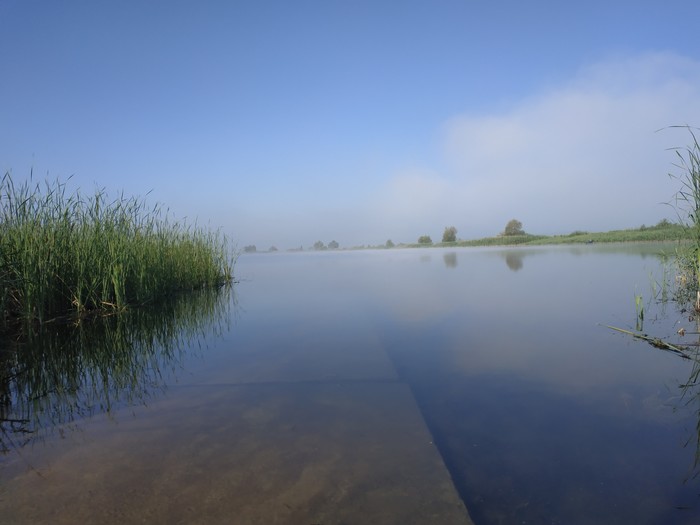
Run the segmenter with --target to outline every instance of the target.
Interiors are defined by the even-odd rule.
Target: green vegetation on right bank
[[[526,233],[520,229],[514,230],[518,233],[509,234],[503,233],[496,236],[470,240],[461,240],[437,243],[422,242],[424,236],[415,244],[404,245],[410,247],[418,247],[433,246],[437,247],[456,246],[503,246],[526,245],[577,244],[623,242],[640,242],[689,241],[694,238],[693,230],[684,225],[671,222],[665,219],[653,226],[642,226],[638,228],[597,232],[576,231],[563,235],[538,235]]]
[[[642,226],[638,228],[595,232],[575,231],[565,235],[546,236],[526,234],[510,236],[499,236],[494,239],[500,239],[502,244],[562,244],[604,242],[639,242],[688,240],[692,238],[691,232],[683,225],[670,222],[664,219],[654,226]]]
[[[685,226],[691,241],[685,250],[679,252],[677,257],[680,285],[676,292],[676,300],[681,303],[687,303],[694,300],[694,307],[696,312],[700,312],[700,145],[696,133],[697,129],[689,126],[673,126],[687,129],[692,139],[689,145],[675,149],[677,161],[674,165],[678,172],[668,174],[681,183],[681,187],[676,194],[676,207],[680,217],[685,217]]]

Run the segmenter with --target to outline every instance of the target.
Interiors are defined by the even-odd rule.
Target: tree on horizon
[[[507,224],[504,230],[503,235],[505,236],[524,235],[525,233],[521,222],[515,219],[511,219]]]
[[[443,243],[450,242],[456,242],[457,238],[456,236],[457,234],[457,229],[453,226],[449,226],[451,227],[446,227],[443,234],[442,241]]]

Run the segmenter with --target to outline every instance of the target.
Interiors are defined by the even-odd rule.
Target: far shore
[[[395,243],[391,241],[378,245],[363,245],[351,247],[328,247],[322,244],[316,244],[323,247],[295,248],[286,251],[291,252],[360,250],[377,249],[434,248],[458,247],[500,246],[504,247],[569,244],[619,243],[642,242],[682,242],[694,240],[697,232],[692,228],[684,225],[661,220],[656,226],[642,226],[638,228],[597,232],[575,231],[569,234],[561,235],[539,235],[526,233],[519,235],[501,235],[470,240],[459,240],[452,242]],[[254,246],[246,247],[245,253],[270,253],[277,252],[277,248],[257,251]]]

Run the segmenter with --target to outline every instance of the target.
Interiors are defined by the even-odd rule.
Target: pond
[[[606,328],[610,325],[633,330],[638,320],[634,295],[642,296],[645,332],[689,344],[697,340],[697,321],[658,301],[673,280],[667,261],[675,246],[646,244],[511,248],[410,249],[244,254],[235,266],[239,282],[230,293],[174,301],[167,312],[89,327],[57,329],[38,338],[5,343],[0,471],[0,523],[412,523],[541,524],[698,523],[700,519],[700,480],[697,456],[699,410],[698,389],[687,385],[698,364]],[[29,356],[20,363],[8,358],[14,351]]]

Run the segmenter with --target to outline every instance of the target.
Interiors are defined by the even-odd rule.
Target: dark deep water
[[[645,332],[678,341],[677,329],[698,332],[695,322],[652,299],[664,274],[659,245],[596,245],[575,247],[440,249],[302,253],[245,254],[235,268],[240,281],[230,297],[174,305],[168,323],[148,318],[100,329],[98,334],[57,334],[47,343],[32,342],[39,364],[50,353],[62,355],[22,384],[23,390],[4,394],[15,409],[5,409],[4,419],[23,420],[26,428],[5,424],[0,462],[0,514],[28,524],[43,519],[33,507],[32,492],[57,506],[70,506],[74,516],[95,516],[92,506],[109,508],[114,521],[169,521],[172,517],[161,513],[163,493],[219,494],[240,518],[231,522],[257,523],[254,513],[278,504],[280,509],[268,523],[365,523],[384,509],[386,516],[373,522],[401,523],[402,498],[386,488],[406,482],[404,497],[437,472],[433,458],[413,462],[417,442],[435,447],[476,524],[700,523],[700,482],[695,465],[699,415],[698,388],[681,389],[694,371],[694,363],[603,327],[635,328],[635,293],[645,298]],[[70,493],[71,484],[96,488],[91,498]],[[253,488],[234,505],[229,496],[245,484]],[[127,494],[138,511],[121,508],[121,494]],[[134,468],[144,486],[129,492]],[[292,509],[291,501],[311,501],[308,507]],[[681,341],[690,343],[699,336],[690,333]],[[258,497],[256,508],[244,505]]]

